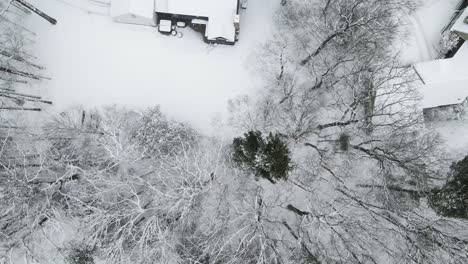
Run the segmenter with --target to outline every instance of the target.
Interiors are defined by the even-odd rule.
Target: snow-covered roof
[[[468,8],[465,8],[463,13],[461,15],[457,20],[451,29],[451,31],[460,32],[466,34],[468,34]]]
[[[448,105],[459,104],[463,102],[468,96],[468,81],[456,81],[454,82],[440,83],[423,85],[420,90],[423,97],[421,104],[422,108],[429,108]]]
[[[207,17],[209,21],[206,30],[206,35],[208,39],[214,39],[220,37],[222,37],[230,41],[234,41],[235,35],[234,19],[237,12],[237,8],[238,0],[155,0],[155,12],[201,17]]]
[[[169,20],[161,20],[159,26],[159,31],[164,32],[171,32],[172,28],[171,29],[172,25],[172,22]]]
[[[415,64],[414,67],[424,83],[428,84],[435,83],[443,83],[464,80],[468,80],[468,42],[463,44],[463,45],[454,57],[449,59],[443,59],[419,63]]]
[[[422,104],[422,108],[428,108],[440,106],[458,104],[464,101],[468,96],[468,42],[465,42],[453,58],[432,61],[415,64],[414,67],[425,84],[421,86],[420,91],[423,97]]]

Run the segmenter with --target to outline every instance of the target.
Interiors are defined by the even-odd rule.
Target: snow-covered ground
[[[445,142],[446,146],[449,151],[450,159],[456,160],[460,160],[468,155],[468,120],[456,120],[452,121],[440,122],[432,124],[428,124],[427,128],[436,130]]]
[[[109,7],[98,2],[110,2],[110,0],[29,0],[35,5],[59,21],[55,27],[33,14],[28,21],[37,34],[36,52],[39,62],[47,67],[46,75],[53,77],[51,81],[42,82],[42,89],[47,91],[47,97],[54,101],[57,110],[75,104],[81,104],[91,107],[115,103],[141,107],[159,104],[165,112],[176,119],[186,121],[205,132],[210,132],[213,118],[226,115],[227,101],[240,94],[249,93],[261,84],[261,80],[253,72],[255,61],[254,52],[258,45],[270,37],[272,16],[280,1],[266,0],[250,0],[247,10],[241,14],[241,30],[240,41],[234,46],[209,46],[202,41],[202,36],[186,28],[182,39],[160,35],[156,28],[115,23],[109,18]],[[410,35],[403,48],[403,57],[407,64],[435,59],[442,28],[448,24],[459,0],[427,0],[410,19]],[[457,126],[452,124],[447,126],[441,125],[437,128],[448,141],[456,134],[463,138],[463,133],[468,134],[468,128],[464,130],[465,125],[458,126],[462,130],[454,131]],[[458,143],[448,143],[450,148],[460,146]]]
[[[55,106],[58,110],[76,103],[91,107],[114,103],[140,107],[160,104],[164,112],[177,119],[189,122],[197,128],[208,133],[211,129],[211,123],[214,117],[225,116],[227,107],[227,101],[240,94],[248,93],[257,87],[262,82],[251,70],[255,60],[253,54],[256,48],[271,35],[272,16],[280,1],[264,0],[250,0],[248,8],[242,12],[240,41],[234,46],[210,46],[203,42],[201,34],[192,31],[188,28],[183,29],[183,38],[162,35],[158,33],[156,28],[114,23],[108,15],[108,8],[94,0],[30,0],[31,3],[59,21],[54,27],[35,15],[31,15],[28,22],[37,34],[36,53],[39,57],[38,62],[47,67],[46,74],[52,77],[52,81],[42,82],[42,88],[48,91],[48,98],[54,101]]]

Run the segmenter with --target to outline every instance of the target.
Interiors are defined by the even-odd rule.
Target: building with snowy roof
[[[437,121],[457,120],[460,119],[465,118],[468,111],[468,83],[465,81],[453,81],[455,82],[436,83],[423,85],[420,90],[422,97],[421,106],[423,110],[424,118],[426,122]]]
[[[168,33],[173,30],[177,24],[187,24],[193,27],[194,29],[203,33],[206,41],[211,43],[234,44],[238,38],[239,28],[239,10],[240,4],[239,0],[155,0],[155,10],[160,31],[164,33]]]
[[[419,76],[423,84],[420,89],[422,97],[421,105],[423,109],[424,117],[426,121],[439,121],[466,118],[468,113],[468,42],[465,42],[454,57],[449,59],[442,59],[414,64],[414,69]]]
[[[452,58],[446,59],[441,59],[424,62],[417,63],[413,65],[416,72],[419,76],[421,80],[424,84],[438,83],[445,82],[451,82],[464,80],[468,80],[468,42],[465,42],[458,51],[456,55]]]
[[[154,11],[155,5],[154,0],[112,0],[111,7],[110,11],[112,19],[117,22],[123,23],[143,25],[150,26],[156,26],[156,15]]]

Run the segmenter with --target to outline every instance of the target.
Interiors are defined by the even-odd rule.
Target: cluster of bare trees
[[[35,7],[22,0],[10,0],[0,2],[0,30],[1,34],[0,43],[0,111],[4,112],[7,111],[41,111],[41,105],[52,103],[50,101],[42,99],[41,95],[30,92],[30,87],[39,81],[50,78],[44,76],[44,67],[34,62],[37,58],[31,51],[34,44],[36,34],[25,26],[23,22],[26,16],[34,12],[43,16],[47,16]],[[11,128],[16,126],[14,121],[2,114],[2,123],[1,127],[7,127]]]
[[[14,133],[7,129],[1,136],[0,157],[0,247],[6,248],[6,254],[15,248],[22,248],[32,262],[48,263],[34,254],[32,234],[63,221],[76,221],[76,234],[69,237],[95,257],[110,263],[464,263],[468,260],[468,222],[437,215],[428,204],[427,194],[442,180],[447,168],[438,136],[425,130],[417,104],[419,99],[411,69],[399,64],[398,53],[391,48],[403,33],[404,15],[416,5],[411,0],[289,0],[284,2],[278,15],[277,36],[261,50],[262,68],[268,83],[258,98],[242,98],[232,102],[232,124],[243,132],[252,131],[273,132],[289,143],[292,169],[288,177],[273,183],[240,170],[233,161],[229,144],[216,138],[203,137],[188,126],[168,119],[157,107],[141,113],[115,106],[95,110],[73,108],[53,116],[38,130]],[[57,252],[66,252],[65,245],[55,244]],[[10,78],[27,78],[8,73]]]
[[[425,197],[445,176],[446,165],[438,136],[425,129],[418,106],[419,96],[411,69],[401,64],[394,44],[404,37],[405,16],[417,6],[417,1],[342,0],[336,1],[319,0],[315,1],[296,0],[287,2],[278,14],[276,36],[258,55],[263,61],[259,68],[264,72],[268,83],[255,99],[244,97],[231,102],[232,123],[242,131],[254,129],[267,132],[274,131],[282,134],[295,148],[296,169],[289,181],[296,189],[296,195],[302,199],[292,199],[285,208],[295,216],[295,220],[273,217],[267,221],[284,223],[284,231],[290,235],[288,242],[296,240],[296,248],[301,248],[305,255],[302,261],[312,263],[389,263],[411,262],[416,263],[464,263],[468,257],[466,233],[455,234],[466,226],[466,222],[436,216],[428,206]],[[292,256],[277,254],[276,263],[288,263]],[[271,239],[278,252],[286,251],[276,240]]]
[[[157,108],[151,109],[142,115],[136,112],[116,107],[107,107],[99,111],[92,111],[79,108],[73,108],[51,117],[41,130],[25,130],[24,134],[17,134],[3,138],[0,150],[0,233],[1,239],[0,248],[5,248],[5,258],[14,250],[24,250],[27,259],[40,263],[45,263],[50,260],[39,258],[33,248],[37,238],[34,234],[41,232],[48,239],[46,230],[51,226],[60,226],[64,219],[76,219],[79,224],[76,228],[79,236],[69,238],[73,243],[91,251],[96,250],[98,255],[110,262],[121,263],[175,263],[185,258],[177,252],[185,252],[178,241],[186,238],[186,231],[194,227],[202,208],[201,201],[210,191],[218,174],[222,173],[224,166],[222,161],[224,149],[220,143],[215,141],[201,143],[199,136],[185,125],[171,121],[162,115]],[[151,128],[159,133],[141,135],[141,127]],[[67,246],[57,245],[56,251],[67,253]],[[168,143],[175,151],[167,151]],[[148,115],[159,118],[149,120]],[[161,151],[157,153],[158,145]]]

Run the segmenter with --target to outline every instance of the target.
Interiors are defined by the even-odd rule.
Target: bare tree
[[[0,113],[4,113],[9,110],[20,111],[42,111],[39,105],[48,104],[52,102],[42,99],[40,95],[33,95],[22,92],[17,92],[17,89],[25,86],[22,85],[29,85],[48,78],[39,73],[45,68],[34,62],[35,58],[30,52],[31,45],[34,44],[34,33],[23,26],[23,21],[26,16],[29,15],[29,11],[19,6],[16,1],[5,1],[0,4],[0,33],[1,31],[0,43]],[[0,117],[5,123],[11,123],[15,121],[7,117],[11,114],[2,114]]]
[[[296,248],[304,253],[301,261],[362,263],[401,262],[448,262],[451,258],[461,263],[466,261],[467,251],[460,245],[467,242],[465,234],[451,235],[452,230],[462,230],[466,223],[437,217],[431,209],[424,206],[426,195],[443,177],[447,164],[442,156],[438,136],[425,130],[421,113],[418,109],[419,95],[412,70],[400,63],[398,52],[392,49],[394,42],[400,40],[404,15],[415,6],[415,1],[372,1],[354,0],[332,1],[298,1],[289,1],[279,12],[276,39],[266,44],[260,54],[263,62],[260,66],[267,80],[266,88],[257,99],[242,98],[231,102],[232,123],[243,132],[253,129],[280,132],[295,148],[295,171],[289,179],[300,199],[293,200],[283,209],[296,217],[293,221],[283,212],[281,217],[272,217],[268,221],[281,223],[284,231],[290,234],[288,242],[297,241]]]

